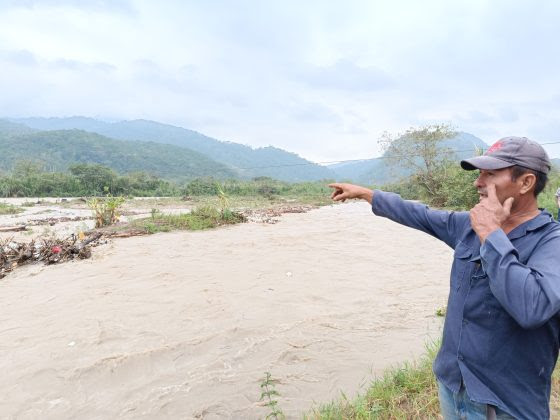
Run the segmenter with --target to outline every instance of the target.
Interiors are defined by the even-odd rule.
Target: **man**
[[[537,196],[544,188],[551,165],[547,155],[540,145],[525,138],[509,137],[497,141],[484,155],[461,161],[463,169],[481,171],[474,184],[479,194],[479,203],[469,212],[453,212],[432,210],[421,204],[403,200],[398,195],[348,184],[332,184],[334,201],[358,198],[369,201],[375,214],[423,231],[443,241],[455,250],[442,344],[433,366],[439,386],[440,406],[445,419],[475,419],[498,418],[542,419],[549,418],[549,401],[552,375],[558,354],[560,331],[560,265],[557,260],[560,243],[560,226],[547,211],[537,209]]]

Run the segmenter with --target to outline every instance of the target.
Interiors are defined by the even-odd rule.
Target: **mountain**
[[[388,165],[384,157],[368,160],[336,164],[327,166],[336,174],[336,180],[345,180],[370,185],[382,185],[386,183],[395,181],[410,174],[406,169],[393,167]],[[444,140],[441,146],[450,149],[454,151],[453,160],[460,160],[475,155],[477,149],[485,149],[489,146],[478,138],[469,133],[459,132],[456,137]]]
[[[203,155],[194,151],[176,146],[151,142],[134,142],[112,139],[93,133],[78,130],[34,131],[22,134],[13,134],[13,127],[7,126],[5,132],[0,125],[0,169],[10,170],[18,160],[32,160],[42,162],[48,170],[65,171],[72,163],[98,163],[112,168],[120,173],[143,171],[157,175],[163,178],[180,180],[208,176],[219,178],[235,177],[236,173],[230,168]]]
[[[23,124],[20,124],[0,119],[0,133],[5,136],[10,135],[10,136],[17,135],[32,133],[37,131]]]
[[[295,154],[274,147],[254,148],[236,143],[220,141],[197,132],[183,128],[146,120],[125,121],[109,123],[90,118],[78,117],[70,118],[30,118],[14,119],[10,121],[22,124],[35,129],[46,130],[77,129],[97,133],[110,138],[133,141],[152,141],[158,143],[170,144],[195,151],[204,155],[213,160],[230,167],[241,177],[248,178],[260,176],[266,176],[287,181],[303,181],[325,179],[332,179],[336,176],[330,169],[313,163],[302,158]]]

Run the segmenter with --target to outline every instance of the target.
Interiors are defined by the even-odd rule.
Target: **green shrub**
[[[560,175],[556,170],[550,174],[549,181],[543,192],[539,195],[538,200],[539,207],[547,209],[551,213],[557,218],[558,210],[557,200],[555,194],[558,188],[560,188]]]
[[[21,207],[17,207],[9,204],[4,203],[0,203],[0,215],[11,214],[16,214],[20,213],[24,211]]]
[[[110,195],[106,197],[94,197],[88,200],[87,203],[88,207],[93,211],[95,222],[95,227],[98,228],[112,225],[117,222],[120,216],[119,210],[125,201],[124,197],[114,197]]]

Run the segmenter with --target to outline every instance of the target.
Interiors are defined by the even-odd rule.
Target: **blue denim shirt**
[[[560,225],[545,211],[506,234],[501,229],[491,233],[482,246],[470,223],[469,213],[432,210],[420,203],[402,200],[399,195],[375,190],[372,209],[376,215],[385,217],[404,225],[421,230],[441,240],[455,250],[450,281],[450,290],[441,348],[434,363],[434,372],[439,381],[455,392],[459,391],[462,381],[470,398],[477,402],[495,405],[518,419],[549,419],[549,400],[551,388],[551,376],[558,356],[560,324],[560,260]]]

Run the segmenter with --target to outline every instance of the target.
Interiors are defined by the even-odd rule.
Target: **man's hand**
[[[371,205],[373,198],[373,191],[367,188],[355,185],[343,183],[335,183],[327,185],[334,190],[331,197],[334,201],[340,201],[344,202],[348,199],[362,199],[368,201]]]
[[[483,244],[489,234],[496,230],[501,228],[505,221],[509,218],[514,199],[513,197],[507,198],[502,205],[498,199],[496,192],[495,184],[487,184],[487,197],[483,198],[470,212],[471,225]]]

